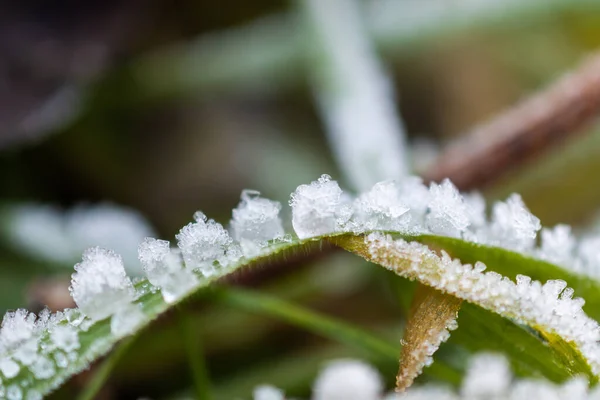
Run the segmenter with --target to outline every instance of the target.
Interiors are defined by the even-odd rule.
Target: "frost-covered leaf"
[[[475,194],[462,197],[449,182],[425,187],[418,178],[382,183],[355,199],[343,192],[337,183],[325,175],[316,181],[299,187],[292,195],[292,223],[300,240],[283,235],[278,203],[260,198],[256,192],[245,192],[229,226],[234,237],[219,223],[198,212],[194,221],[183,228],[176,237],[178,248],[171,248],[169,242],[148,238],[139,246],[139,257],[148,278],[133,282],[127,277],[121,257],[109,250],[94,247],[86,252],[73,277],[71,292],[80,308],[52,314],[46,311],[37,316],[24,311],[7,314],[0,332],[0,394],[35,398],[45,394],[110,350],[120,339],[138,332],[160,315],[222,277],[285,252],[329,240],[404,277],[409,278],[504,318],[513,329],[514,348],[540,343],[540,349],[534,359],[523,357],[527,367],[555,380],[582,373],[594,383],[600,370],[600,328],[582,309],[583,300],[573,295],[586,297],[590,315],[600,315],[600,284],[589,276],[600,276],[600,256],[594,251],[593,238],[573,246],[564,228],[544,235],[542,248],[534,246],[540,222],[526,208],[517,195],[494,205],[491,222],[486,220],[480,197]],[[574,255],[574,264],[557,266],[541,259],[567,262],[567,255]],[[535,334],[522,336],[516,322]]]
[[[411,386],[415,378],[421,374],[422,370],[433,362],[433,355],[440,345],[450,337],[450,331],[457,329],[457,315],[462,301],[456,297],[442,293],[432,288],[420,284],[415,295],[403,339],[402,355],[400,359],[400,369],[396,381],[397,390],[402,391]]]

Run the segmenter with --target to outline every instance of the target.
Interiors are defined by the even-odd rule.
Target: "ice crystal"
[[[369,365],[360,361],[354,360],[338,360],[328,364],[320,374],[314,384],[313,391],[313,400],[372,400],[380,398],[383,391],[383,383],[377,371]]]
[[[130,280],[126,275],[121,257],[112,251],[96,247],[84,251],[82,262],[75,266],[75,272],[72,276],[70,291],[76,303],[82,312],[94,320],[101,320],[111,315],[124,305],[130,303],[133,299],[133,288]]]
[[[469,224],[469,216],[466,205],[462,197],[456,188],[450,181],[446,179],[440,184],[431,183],[430,192],[431,198],[428,205],[429,211],[426,217],[427,227],[434,233],[456,237],[460,237],[461,233],[466,230]]]
[[[485,353],[472,358],[466,375],[463,381],[461,391],[462,396],[466,397],[486,399],[494,398],[500,396],[508,390],[510,386],[512,377],[508,361],[502,356],[494,354],[486,354]]]
[[[183,267],[183,261],[179,251],[175,249],[171,249],[168,241],[151,238],[146,238],[140,245],[138,249],[139,259],[150,282],[154,285],[160,288],[164,299],[167,303],[171,303],[177,300],[186,294],[198,284],[198,280],[194,274],[190,270]]]
[[[243,252],[246,257],[252,257],[259,253],[261,249],[267,246],[269,241],[283,237],[284,231],[281,219],[279,215],[281,208],[281,203],[260,197],[260,192],[249,190],[244,190],[241,195],[241,201],[237,207],[232,213],[232,219],[230,223],[232,234],[234,239],[240,242]]]
[[[344,209],[343,193],[336,181],[332,180],[330,176],[326,175],[322,175],[318,180],[306,185],[301,185],[291,194],[290,205],[292,209],[292,223],[295,231],[299,238],[303,239],[339,231],[352,214],[347,212],[348,208]]]
[[[10,379],[11,378],[15,377],[19,372],[20,371],[20,367],[15,361],[8,357],[2,357],[0,360],[0,370],[5,377]]]
[[[394,181],[385,181],[375,184],[371,190],[359,196],[355,202],[355,208],[356,220],[360,226],[359,230],[363,231],[376,230],[389,230],[406,231],[410,217],[407,213],[410,209],[401,202],[399,189]]]
[[[520,251],[529,250],[533,247],[537,233],[541,227],[539,219],[532,214],[527,208],[519,195],[513,194],[504,202],[498,202],[494,205],[492,213],[492,222],[490,228],[490,232],[492,236],[491,240],[493,244],[498,244],[504,247]]]
[[[71,326],[67,325],[58,325],[53,327],[50,331],[50,338],[56,348],[69,352],[76,350],[80,347],[77,330]]]
[[[131,334],[145,321],[145,317],[139,305],[130,303],[120,307],[111,317],[111,332],[114,336],[119,338]]]
[[[253,392],[253,400],[285,400],[284,392],[275,387],[268,385],[262,385],[255,388]]]
[[[211,219],[209,220],[202,212],[198,212],[193,215],[196,222],[189,224],[182,228],[176,236],[178,245],[182,252],[186,267],[192,270],[197,270],[207,277],[211,276],[217,273],[215,263],[222,265],[227,263],[228,250],[233,241],[222,225]]]

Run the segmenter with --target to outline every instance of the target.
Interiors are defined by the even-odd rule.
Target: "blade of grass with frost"
[[[400,368],[396,380],[396,390],[403,391],[411,386],[415,378],[420,375],[424,367],[431,365],[433,361],[433,353],[438,349],[440,345],[450,337],[449,331],[457,329],[456,320],[462,301],[455,297],[447,295],[429,287],[420,285],[417,289],[413,302],[403,338],[402,356],[400,360]]]
[[[58,313],[42,312],[39,316],[20,310],[5,315],[0,332],[0,370],[2,377],[0,388],[13,397],[38,398],[47,393],[106,353],[121,339],[137,333],[160,315],[215,281],[237,270],[327,239],[392,271],[529,327],[551,351],[544,361],[566,369],[567,375],[583,374],[592,382],[596,381],[600,366],[600,327],[581,310],[583,300],[572,298],[573,292],[564,281],[548,280],[544,285],[525,276],[517,276],[517,283],[492,271],[486,272],[484,264],[464,265],[441,251],[441,256],[413,239],[423,234],[453,237],[464,242],[481,240],[488,244],[509,246],[511,251],[497,248],[489,253],[490,260],[515,253],[514,249],[529,256],[545,257],[551,255],[534,247],[539,221],[529,213],[517,196],[495,205],[490,223],[473,211],[483,212],[476,199],[458,195],[449,182],[427,188],[412,178],[398,183],[383,182],[354,200],[343,193],[335,181],[324,175],[318,181],[298,187],[291,197],[292,223],[300,240],[285,236],[264,240],[264,230],[279,233],[279,216],[269,212],[255,214],[252,210],[278,208],[274,203],[259,200],[256,196],[243,196],[237,215],[245,215],[255,224],[239,224],[241,237],[253,241],[252,245],[243,247],[227,233],[221,225],[201,213],[177,235],[179,248],[173,250],[161,240],[147,239],[140,247],[140,259],[149,279],[133,283],[126,274],[121,257],[108,250],[97,248],[88,249],[73,275],[71,292],[80,308]],[[592,267],[584,252],[577,259],[586,267]],[[384,233],[391,230],[413,242],[395,238]]]
[[[308,61],[313,82],[313,87],[333,152],[346,178],[357,191],[364,191],[378,181],[400,178],[408,174],[404,126],[396,110],[392,88],[372,46],[362,20],[361,3],[355,0],[331,0],[327,1],[313,0],[297,0],[306,21],[306,29],[313,35],[305,35],[315,43]]]

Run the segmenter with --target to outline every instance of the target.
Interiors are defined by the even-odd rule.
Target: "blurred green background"
[[[308,82],[308,70],[319,67],[308,57],[310,45],[294,3],[275,1],[89,1],[62,0],[54,2],[26,1],[0,4],[0,194],[2,235],[0,239],[0,310],[46,304],[59,308],[68,305],[67,286],[73,263],[64,266],[17,247],[11,235],[15,206],[34,203],[69,210],[81,204],[111,203],[138,211],[161,237],[169,239],[199,210],[226,225],[244,187],[286,204],[294,188],[327,172],[344,185],[344,178],[333,160]],[[406,124],[417,172],[443,145],[560,76],[600,45],[600,2],[577,0],[486,1],[434,0],[428,1],[365,1],[365,21],[399,96],[398,110]],[[217,399],[249,398],[253,386],[266,382],[285,388],[290,395],[306,395],[321,362],[336,357],[367,356],[278,321],[201,300],[186,305],[203,344]],[[236,284],[251,286],[359,325],[393,340],[399,340],[411,286],[405,282],[390,283],[389,275],[337,250],[322,253],[308,252],[232,279]],[[586,134],[565,142],[527,165],[515,169],[483,192],[491,200],[518,191],[545,226],[566,222],[586,229],[593,226],[600,203],[597,173],[600,167],[600,129],[594,127]],[[119,366],[100,398],[179,398],[189,391],[188,368],[175,312],[164,317],[138,338]],[[463,349],[450,341],[439,355],[460,370]],[[85,382],[85,373],[56,393],[55,398],[71,398]],[[387,377],[394,377],[396,364],[377,363]],[[446,3],[447,12],[435,14],[434,3]],[[45,220],[38,220],[43,238]]]

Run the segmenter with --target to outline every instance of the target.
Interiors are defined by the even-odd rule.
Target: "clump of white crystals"
[[[80,310],[93,320],[101,320],[111,315],[122,306],[130,303],[133,299],[133,289],[131,280],[127,277],[121,257],[112,251],[97,247],[85,250],[82,261],[75,266],[75,272],[72,276],[70,291],[73,298]]]
[[[397,185],[394,181],[385,181],[377,184],[369,191],[359,196],[355,202],[355,211],[357,223],[357,228],[359,227],[366,231],[378,229],[383,230],[404,230],[408,229],[410,220],[409,207],[403,204],[400,198],[400,191]]]
[[[186,267],[194,271],[198,271],[207,277],[214,276],[217,272],[217,265],[222,266],[227,264],[230,253],[230,248],[233,243],[233,240],[223,226],[211,219],[207,219],[206,215],[201,212],[196,212],[194,215],[195,222],[189,224],[182,228],[176,236],[178,242],[178,246],[181,250]]]
[[[182,297],[194,288],[199,281],[194,273],[183,266],[183,261],[179,251],[176,249],[171,249],[168,241],[151,238],[146,238],[140,245],[138,251],[139,259],[148,278],[149,282],[161,289],[162,296],[167,303],[171,303]]]
[[[337,182],[332,180],[330,176],[326,175],[322,175],[318,180],[306,185],[300,185],[291,195],[290,204],[293,213],[292,222],[295,231],[299,238],[303,239],[340,231],[351,215],[351,210],[344,200],[343,193]]]
[[[379,374],[374,368],[363,362],[355,360],[338,360],[328,364],[322,371],[313,386],[313,400],[366,400],[379,399],[383,392],[383,383]]]
[[[260,192],[252,190],[244,190],[241,195],[241,201],[237,207],[232,213],[232,219],[230,223],[230,228],[234,239],[240,242],[244,256],[251,257],[259,254],[262,249],[268,246],[269,241],[282,238],[284,234],[283,224],[279,215],[281,208],[281,203],[260,197]]]
[[[253,392],[253,400],[285,400],[285,396],[282,390],[272,386],[268,385],[262,385],[255,388]]]
[[[426,217],[427,226],[433,233],[456,237],[460,237],[462,232],[464,232],[469,225],[469,218],[465,202],[455,186],[447,179],[440,184],[431,183],[430,189],[431,199],[428,206],[429,212]]]
[[[492,212],[492,221],[490,227],[490,231],[493,236],[491,242],[500,246],[520,251],[531,250],[534,246],[537,233],[541,227],[540,220],[532,214],[527,208],[519,195],[513,194],[504,202],[499,202],[494,205]]]
[[[543,284],[521,275],[517,275],[517,283],[492,271],[484,273],[486,266],[479,262],[472,266],[450,258],[444,251],[440,257],[424,245],[415,242],[409,243],[400,239],[394,240],[389,236],[378,233],[372,233],[365,238],[371,260],[410,279],[414,279],[439,290],[530,326],[537,326],[548,332],[555,333],[565,340],[576,344],[596,375],[600,372],[600,328],[597,322],[586,315],[582,309],[585,300],[578,298],[572,299],[573,290],[566,287],[566,282],[559,280],[550,280]]]

